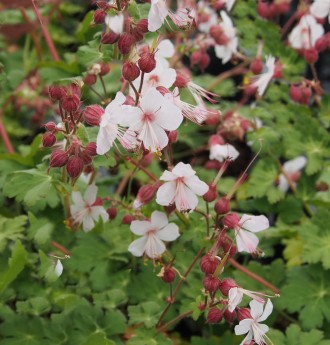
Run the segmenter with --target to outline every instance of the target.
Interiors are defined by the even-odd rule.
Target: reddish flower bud
[[[203,72],[207,66],[208,66],[210,62],[210,58],[208,54],[206,52],[203,54],[202,55],[200,63],[200,68]]]
[[[60,167],[64,166],[67,162],[68,161],[68,157],[67,153],[63,150],[56,150],[51,153],[50,160],[50,167]]]
[[[301,90],[301,98],[300,103],[303,104],[308,105],[310,102],[312,94],[312,92],[311,88],[307,87],[303,87]]]
[[[327,49],[328,47],[328,40],[326,36],[324,36],[326,35],[322,36],[316,41],[315,45],[315,49],[319,52],[321,52]]]
[[[228,296],[229,291],[230,289],[238,286],[234,280],[230,278],[226,278],[221,281],[219,288],[221,292],[224,296]]]
[[[90,86],[95,84],[97,80],[97,76],[94,74],[88,74],[84,77],[83,81],[85,84]]]
[[[107,210],[108,216],[109,214],[109,219],[113,220],[114,219],[116,218],[117,214],[117,208],[113,207],[109,207]]]
[[[100,71],[99,75],[101,76],[105,76],[106,75],[110,72],[110,68],[109,64],[104,62],[100,62],[99,64],[101,68]]]
[[[91,156],[89,155],[84,151],[85,152],[80,153],[79,157],[81,157],[83,161],[84,165],[88,165],[92,163],[92,159],[93,160]]]
[[[252,73],[256,74],[256,75],[261,73],[263,69],[263,64],[260,58],[255,58],[252,62],[250,66]]]
[[[214,160],[210,160],[206,162],[204,166],[206,168],[204,169],[211,170],[217,170],[217,171],[221,168],[222,164],[218,161]]]
[[[134,28],[132,28],[130,32],[133,36],[135,40],[135,42],[138,42],[142,40],[144,36],[144,34],[136,27]]]
[[[218,25],[212,25],[210,29],[210,34],[211,36],[215,41],[218,45],[223,45],[227,44],[229,39],[228,38],[224,33],[224,31],[222,27]]]
[[[250,97],[256,96],[255,95],[257,91],[257,87],[256,86],[252,84],[249,84],[244,87],[244,94]]]
[[[84,111],[84,118],[86,123],[92,126],[99,126],[101,118],[101,117],[104,113],[104,109],[101,106],[97,105],[89,105],[91,106],[87,106]]]
[[[291,99],[295,102],[300,103],[302,97],[302,93],[300,87],[294,86],[296,85],[291,85],[290,88],[290,95]]]
[[[64,88],[60,86],[50,86],[48,90],[49,90],[49,95],[52,100],[57,100],[55,101],[61,100],[65,93],[64,92]]]
[[[105,33],[104,31],[101,37],[101,43],[104,44],[113,44],[117,42],[119,40],[120,36],[120,35],[114,32],[110,31],[106,31]]]
[[[237,249],[235,244],[230,241],[223,241],[222,243],[222,247],[225,253],[229,253],[229,258],[230,258],[234,257],[237,252]]]
[[[79,176],[83,170],[84,166],[84,160],[80,157],[75,156],[71,156],[68,161],[66,167],[68,174],[71,178],[75,178]]]
[[[92,206],[102,206],[103,205],[103,201],[102,198],[99,197],[98,196]]]
[[[223,312],[218,308],[214,307],[214,308],[209,309],[207,316],[207,323],[211,324],[215,324],[221,322],[221,321],[223,317]]]
[[[96,148],[96,144],[95,142],[91,142],[87,144],[85,148],[84,152],[90,156],[95,156],[97,155]]]
[[[200,62],[202,58],[202,54],[201,50],[196,50],[198,51],[194,51],[190,56],[190,62],[191,66],[198,65]]]
[[[122,74],[125,79],[129,81],[133,81],[138,78],[140,74],[140,70],[138,66],[132,62],[128,61],[125,61],[122,67]]]
[[[289,12],[290,8],[290,1],[283,1],[280,3],[275,4],[276,8],[276,12],[279,14],[285,14]]]
[[[55,144],[56,140],[56,136],[54,134],[50,132],[47,132],[43,134],[42,141],[42,145],[45,147],[51,147]]]
[[[230,210],[230,204],[229,200],[224,197],[222,197],[215,203],[214,208],[215,212],[220,215],[223,215],[229,212]]]
[[[223,314],[224,318],[228,323],[233,324],[237,317],[237,312],[235,310],[232,312],[231,312],[227,309],[226,309]]]
[[[266,3],[262,1],[259,1],[257,6],[257,10],[258,14],[263,18],[268,19],[271,17],[270,9],[270,6]]]
[[[136,26],[140,32],[141,31],[144,34],[148,32],[148,19],[141,19],[137,24]]]
[[[62,104],[62,108],[67,111],[69,112],[73,112],[77,110],[80,104],[80,100],[78,96],[76,94],[73,94],[69,95],[65,95],[67,96],[63,97]]]
[[[210,292],[214,292],[219,289],[220,285],[220,281],[218,278],[211,275],[206,275],[204,278],[203,283],[204,289]]]
[[[164,268],[163,272],[161,277],[163,281],[167,283],[171,283],[175,280],[176,274],[175,270],[172,268]]]
[[[187,74],[180,71],[177,71],[176,78],[175,83],[174,81],[174,86],[179,88],[183,88],[187,87],[189,80],[190,82],[190,78]]]
[[[282,68],[283,68],[282,64],[278,61],[275,65],[273,77],[276,79],[280,79],[283,78],[283,73]]]
[[[225,142],[222,136],[217,134],[215,135],[211,135],[208,142],[209,146],[218,145],[224,145],[225,143]]]
[[[219,111],[210,111],[208,114],[206,120],[205,118],[205,122],[206,124],[211,126],[216,125],[219,123],[220,117],[221,112]]]
[[[232,229],[236,228],[239,224],[240,218],[236,213],[231,213],[227,215],[224,218],[223,222],[225,226]]]
[[[205,254],[201,259],[200,264],[201,271],[207,274],[213,274],[216,270],[219,265],[219,259],[215,257],[211,257],[213,256],[209,254]]]
[[[148,52],[141,55],[139,61],[138,59],[138,64],[142,72],[146,73],[150,73],[156,66],[156,62],[154,54]]]
[[[55,122],[51,122],[53,121],[49,122],[48,121],[45,125],[44,123],[44,127],[45,127],[47,131],[53,132],[57,130],[57,126],[56,126]]]
[[[165,87],[161,86],[157,86],[156,88],[158,92],[159,91],[164,97],[165,94],[170,93],[170,90]]]
[[[237,317],[239,321],[241,321],[245,319],[252,319],[251,312],[252,311],[248,308],[237,308]]]
[[[209,190],[203,195],[203,199],[207,202],[211,202],[215,200],[218,196],[217,190],[216,189],[216,185],[210,184],[209,186]]]
[[[303,53],[303,56],[307,63],[312,64],[314,64],[318,59],[318,51],[314,48],[310,48],[312,49],[305,49]]]
[[[152,185],[148,184],[141,187],[138,192],[135,200],[133,204],[133,208],[136,209],[138,209],[144,205],[150,202],[154,197],[158,189],[158,184],[156,185]]]
[[[153,158],[153,154],[151,153],[146,153],[148,154],[144,155],[142,162],[141,160],[141,165],[144,167],[148,167],[152,162]]]
[[[130,225],[131,223],[134,219],[132,215],[128,214],[129,215],[125,215],[122,219],[122,224]]]
[[[168,134],[169,143],[175,143],[177,140],[178,136],[178,132],[175,130],[171,131]]]
[[[97,9],[94,13],[93,17],[94,23],[99,24],[103,24],[106,16],[106,12],[105,11],[101,9]]]
[[[118,47],[120,52],[124,55],[128,54],[131,50],[135,42],[134,36],[128,33],[125,33],[121,34],[119,39],[118,42]]]

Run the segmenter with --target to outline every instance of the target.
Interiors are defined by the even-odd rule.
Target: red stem
[[[9,137],[6,130],[4,126],[1,117],[0,120],[0,135],[8,152],[8,153],[13,154],[14,152],[14,150]]]

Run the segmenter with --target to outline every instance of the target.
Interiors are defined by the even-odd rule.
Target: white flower
[[[172,57],[175,53],[175,49],[173,43],[168,39],[166,39],[161,41],[158,45],[155,54],[155,58],[158,66],[158,64],[160,64],[166,68],[170,67],[169,66],[169,62],[167,60],[167,59]]]
[[[241,343],[241,345],[246,344],[253,340],[259,345],[262,345],[266,343],[265,338],[265,333],[267,333],[270,328],[266,325],[259,323],[266,320],[273,310],[273,306],[269,298],[263,310],[263,304],[253,300],[250,303],[251,313],[252,319],[243,319],[239,324],[235,326],[235,335],[241,335],[247,333],[247,335]]]
[[[223,30],[224,34],[227,38],[228,40],[226,44],[222,45],[215,45],[215,53],[218,58],[221,59],[223,64],[224,64],[230,60],[233,54],[237,52],[238,40],[236,36],[236,30],[229,16],[223,11],[221,11],[222,22],[220,26]]]
[[[60,277],[62,274],[63,270],[63,266],[60,260],[58,259],[54,268],[54,271],[57,277]]]
[[[169,223],[166,215],[162,212],[154,211],[151,216],[151,221],[132,221],[130,228],[133,233],[142,237],[136,240],[131,243],[128,249],[133,255],[139,257],[145,253],[149,257],[153,259],[159,257],[166,249],[165,245],[162,241],[173,241],[180,236],[177,224]]]
[[[290,34],[288,39],[292,47],[296,49],[309,49],[314,47],[317,40],[324,34],[324,30],[323,26],[319,24],[313,16],[307,14],[302,16],[298,24],[294,28]],[[321,1],[327,1],[323,0]]]
[[[168,137],[165,131],[169,131],[176,130],[180,125],[183,119],[180,109],[163,97],[161,93],[154,88],[151,88],[141,99],[138,107],[127,106],[128,112],[124,115],[130,124],[129,131],[133,131],[138,133],[137,138],[143,143],[145,148],[153,152],[157,152],[163,149],[168,143]]]
[[[165,171],[160,178],[160,180],[167,181],[158,189],[157,193],[156,202],[160,205],[167,206],[174,203],[179,211],[193,210],[197,207],[198,201],[197,195],[201,196],[207,192],[209,188],[207,184],[203,182],[195,175],[197,173],[192,168],[190,164],[185,164],[181,162],[174,167],[172,171]]]
[[[269,222],[267,218],[263,215],[257,216],[248,215],[244,214],[241,218],[239,224],[235,229],[237,248],[239,252],[247,252],[251,253],[251,254],[255,252],[259,242],[258,237],[253,233],[259,232],[268,228],[269,228]]]
[[[102,155],[109,151],[113,145],[115,140],[119,139],[123,146],[127,148],[134,146],[135,140],[135,136],[133,132],[127,131],[125,132],[119,125],[124,125],[128,126],[128,123],[126,121],[125,116],[123,116],[123,109],[126,107],[122,105],[125,102],[126,98],[121,92],[117,92],[115,99],[111,102],[108,105],[105,109],[105,111],[101,118],[99,130],[96,143],[97,147],[97,154]]]
[[[240,287],[234,287],[229,290],[228,297],[229,297],[228,304],[228,311],[233,312],[237,306],[237,305],[241,303],[244,294],[259,302],[260,303],[264,303],[265,301],[264,299],[258,296],[259,295],[266,295],[259,292],[256,292],[244,289]]]
[[[283,169],[285,173],[292,183],[295,185],[300,176],[300,171],[304,168],[307,163],[307,159],[303,156],[299,156],[294,159],[288,161],[283,164]],[[281,173],[279,176],[279,182],[278,187],[283,193],[287,192],[289,188],[289,184],[285,175]]]
[[[124,25],[124,16],[121,12],[121,14],[113,16],[111,16],[107,15],[105,19],[105,23],[114,33],[119,34],[123,33]]]
[[[230,10],[232,9],[234,5],[236,0],[225,0],[226,4],[226,8],[228,11],[232,11]]]
[[[259,96],[262,96],[273,77],[275,69],[275,57],[269,56],[268,56],[266,60],[266,66],[267,70],[263,73],[256,77],[256,81],[253,82],[252,86],[257,87]]]
[[[88,231],[92,230],[96,222],[98,222],[100,216],[104,222],[108,220],[109,216],[103,206],[98,205],[94,205],[97,195],[97,187],[94,185],[89,185],[86,190],[83,199],[80,192],[75,191],[72,193],[73,205],[70,206],[71,215],[75,223],[81,224],[84,231]]]
[[[204,1],[199,1],[197,6],[198,6],[197,10],[198,14],[197,18],[198,24],[197,24],[199,31],[203,32],[204,33],[208,33],[212,25],[216,25],[218,21],[218,17],[215,11]]]
[[[328,16],[328,20],[330,24],[330,0],[315,0],[313,4],[311,5],[310,10],[311,14],[317,18],[324,18],[327,16]]]
[[[219,145],[221,144],[217,144],[215,145],[211,145],[210,150],[210,157],[209,155],[210,160],[216,160],[220,162],[220,163],[227,159],[234,160],[239,156],[239,152],[235,149],[235,147],[229,144]]]
[[[168,14],[168,9],[165,0],[151,0],[151,5],[148,16],[148,29],[150,32],[154,32],[160,28],[163,24]]]

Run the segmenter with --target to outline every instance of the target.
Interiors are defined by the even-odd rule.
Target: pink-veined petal
[[[99,131],[97,137],[96,145],[97,149],[97,154],[102,155],[109,151],[113,144],[118,134],[118,126],[115,124],[110,124],[110,123],[103,127],[100,126]]]
[[[167,170],[165,171],[164,171],[160,178],[160,180],[165,181],[173,181],[177,179],[177,175],[176,175],[171,172]]]
[[[102,218],[103,222],[105,222],[109,219],[109,215],[108,214],[104,208],[103,206],[93,206],[91,209],[91,215],[93,219],[97,222],[98,222],[100,216]]]
[[[250,306],[251,311],[250,312],[253,319],[258,322],[259,318],[260,318],[264,311],[264,303],[261,303],[253,299],[249,304]]]
[[[158,189],[156,197],[156,201],[159,205],[166,206],[170,205],[174,200],[176,191],[176,184],[174,181],[170,181],[165,183]]]
[[[155,89],[157,88],[152,88],[148,90],[148,92],[141,98],[140,103],[140,105],[144,113],[151,113],[153,114],[157,112],[161,107],[164,101],[164,98],[160,92]]]
[[[175,200],[176,208],[180,211],[194,210],[197,207],[198,203],[198,199],[195,193],[192,192],[187,186],[182,183],[181,182],[181,186],[178,188],[178,192],[176,194]]]
[[[157,232],[156,237],[157,237],[161,240],[166,241],[173,241],[177,239],[180,235],[178,226],[176,224],[172,223],[169,224]]]
[[[149,235],[148,238],[145,248],[146,255],[152,259],[157,258],[166,250],[166,247],[164,243],[158,238],[154,235]]]
[[[196,174],[196,173],[192,168],[190,164],[187,164],[180,162],[173,168],[172,173],[179,177],[183,177],[188,178]]]
[[[200,196],[204,195],[209,189],[209,187],[206,183],[202,181],[195,175],[184,179],[184,183],[196,194]]]
[[[92,214],[86,214],[83,219],[82,222],[82,227],[85,232],[89,232],[90,231],[94,228],[95,224],[93,219],[91,215]]]
[[[147,236],[144,236],[140,238],[135,240],[129,245],[128,250],[130,252],[135,256],[140,257],[144,254],[146,244],[148,239]]]
[[[180,109],[176,106],[168,101],[165,101],[162,106],[162,108],[158,111],[156,115],[155,122],[161,127],[169,131],[175,130],[179,127],[183,120],[183,116]]]
[[[273,305],[270,299],[268,297],[267,301],[266,306],[265,304],[264,310],[262,314],[258,319],[257,321],[260,322],[262,322],[266,320],[272,312],[273,310]]]
[[[243,294],[240,288],[236,287],[234,287],[230,289],[228,295],[229,300],[228,303],[228,310],[231,312],[233,312],[237,306],[242,300],[243,296]]]
[[[259,241],[258,237],[254,234],[248,231],[242,230],[244,229],[238,229],[240,230],[236,230],[236,238],[237,248],[238,252],[246,252],[251,253],[251,254],[255,252],[258,245]]]
[[[146,148],[152,152],[156,152],[163,149],[163,148],[167,146],[168,142],[168,137],[165,132],[166,131],[155,123],[147,122],[146,122],[140,132],[138,136],[138,139],[142,141],[145,147]]]
[[[165,1],[163,0],[152,0],[151,3],[151,7],[149,11],[148,18],[148,29],[150,32],[154,32],[160,28],[164,22],[165,19],[168,13],[168,12]]]
[[[252,232],[258,232],[266,229],[269,228],[269,222],[268,218],[262,215],[258,216],[253,216],[244,214],[241,218],[239,223],[242,228],[248,230]]]
[[[144,235],[153,228],[152,224],[148,221],[143,221],[135,220],[131,222],[130,229],[134,234],[139,235]]]
[[[163,212],[158,211],[154,211],[151,216],[151,222],[152,226],[158,229],[162,229],[164,227],[168,224],[168,219],[165,213]]]

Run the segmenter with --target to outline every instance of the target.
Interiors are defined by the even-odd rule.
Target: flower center
[[[149,80],[151,83],[155,83],[155,84],[159,82],[159,76],[155,74],[153,76],[152,74],[149,78]]]
[[[155,118],[155,115],[152,113],[147,112],[143,114],[143,116],[142,120],[146,122],[153,122]]]

